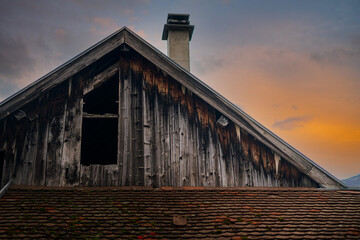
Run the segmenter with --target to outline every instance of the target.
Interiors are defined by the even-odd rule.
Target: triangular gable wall
[[[102,57],[120,46],[124,43],[155,65],[182,85],[192,93],[210,105],[217,111],[232,121],[235,128],[239,127],[251,135],[254,139],[270,149],[277,155],[286,160],[297,168],[301,172],[308,176],[323,187],[332,187],[336,188],[345,186],[341,182],[283,141],[249,116],[198,79],[183,69],[170,59],[128,29],[124,28],[95,45],[86,51],[53,71],[21,91],[2,102],[0,106],[0,119],[5,117],[11,114],[36,98],[42,95],[72,76],[94,63]]]

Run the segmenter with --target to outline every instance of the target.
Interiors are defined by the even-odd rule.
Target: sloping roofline
[[[234,104],[229,101],[206,84],[176,63],[171,59],[126,27],[124,27],[109,36],[73,58],[21,90],[6,99],[0,103],[0,120],[4,118],[23,106],[49,90],[96,61],[106,54],[123,44],[126,44],[157,66],[187,88],[252,135],[261,142],[272,149],[276,153],[287,160],[305,174],[325,188],[346,188],[346,185],[287,143],[258,122]]]

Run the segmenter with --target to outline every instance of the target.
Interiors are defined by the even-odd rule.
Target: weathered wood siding
[[[147,61],[139,57],[138,60],[134,58],[131,70],[134,76],[142,77],[143,89],[143,124],[145,175],[145,186],[152,186],[215,186],[318,186],[315,182],[299,171],[287,161],[281,158],[277,171],[274,157],[274,153],[266,146],[229,120],[229,124],[223,128],[217,121],[222,115],[204,101]]]
[[[20,109],[27,115],[19,120],[11,115],[0,121],[0,149],[4,154],[4,162],[1,185],[13,178],[16,184],[60,186],[108,186],[113,185],[170,186],[310,186],[318,187],[316,183],[266,146],[231,121],[225,126],[216,123],[222,115],[212,107],[151,63],[134,52],[121,52],[118,48],[83,71],[75,74],[28,104]],[[83,111],[83,96],[102,86],[103,83],[115,77],[119,80],[118,123],[118,145],[117,164],[104,165],[100,164],[81,165],[81,147]]]

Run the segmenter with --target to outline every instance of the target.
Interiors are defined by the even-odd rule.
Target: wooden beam
[[[94,119],[99,118],[97,119],[102,118],[117,118],[120,116],[117,114],[112,114],[108,113],[102,114],[91,114],[84,112],[83,114],[83,118],[92,118]]]
[[[108,68],[91,79],[91,84],[85,88],[84,87],[83,95],[87,94],[88,93],[102,85],[105,82],[116,75],[117,73],[118,75],[119,68],[119,64],[117,61],[116,63],[112,65]]]

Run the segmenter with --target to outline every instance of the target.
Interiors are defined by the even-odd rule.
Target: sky
[[[196,27],[190,45],[191,67],[192,73],[284,140],[341,180],[360,173],[360,1],[344,0],[340,1],[326,0],[308,1],[256,0],[246,1],[218,0],[169,1],[161,0],[124,1],[100,0],[25,1],[15,0],[0,0],[0,102],[122,27],[127,26],[151,44],[166,54],[166,42],[161,40],[162,32],[168,13],[190,13],[190,23]]]

